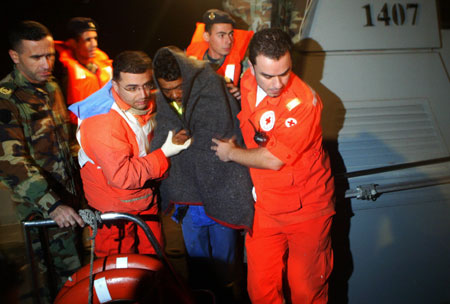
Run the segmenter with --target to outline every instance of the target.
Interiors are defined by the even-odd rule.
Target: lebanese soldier
[[[68,105],[83,100],[104,86],[112,77],[112,61],[107,54],[98,48],[98,29],[94,20],[86,17],[76,17],[69,20],[67,27],[67,40],[63,42],[61,41],[55,41],[55,47],[59,55],[59,60],[63,67],[57,66],[61,70],[55,75],[62,80],[62,86],[66,99]],[[69,112],[71,123],[77,126],[77,118],[73,113]]]
[[[64,277],[68,276],[80,266],[80,262],[75,245],[75,235],[70,228],[78,225],[84,227],[84,222],[74,209],[78,203],[74,173],[74,163],[71,157],[68,141],[68,116],[63,97],[59,87],[53,80],[52,71],[55,55],[52,35],[44,25],[33,21],[21,21],[10,33],[10,47],[9,54],[15,65],[14,70],[0,82],[0,183],[9,189],[19,220],[25,220],[31,217],[52,218],[62,229],[50,230],[50,249],[58,279],[58,286],[64,281]]]
[[[186,50],[186,55],[195,59],[208,61],[217,74],[224,76],[227,83],[228,90],[236,99],[240,100],[239,82],[242,68],[241,63],[244,59],[248,44],[253,34],[253,31],[247,31],[234,28],[235,22],[229,14],[223,11],[216,9],[210,9],[203,14],[203,23],[198,23],[190,44]]]

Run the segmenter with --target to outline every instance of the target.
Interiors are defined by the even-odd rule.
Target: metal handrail
[[[428,179],[423,180],[414,182],[406,182],[394,183],[385,185],[371,184],[360,185],[355,188],[357,189],[350,189],[345,192],[345,198],[355,198],[363,200],[371,200],[375,201],[382,193],[385,193],[401,191],[415,189],[446,184],[450,184],[450,176],[445,177]]]
[[[160,246],[155,236],[147,224],[140,218],[134,215],[123,213],[110,212],[108,213],[101,214],[101,218],[102,222],[110,222],[120,220],[126,220],[134,223],[141,227],[155,250],[156,255],[167,268],[178,284],[182,287],[186,286],[181,279],[176,273]],[[31,276],[33,288],[34,297],[33,301],[38,304],[40,303],[38,289],[38,285],[35,268],[36,269],[34,262],[30,237],[29,228],[44,228],[57,227],[56,221],[49,219],[43,219],[45,220],[25,221],[22,222],[22,226],[24,233],[27,258],[30,265]],[[56,286],[53,287],[56,291]],[[41,239],[41,245],[43,245]],[[49,268],[49,273],[51,273]],[[55,282],[50,282],[51,284]]]
[[[361,170],[357,171],[349,172],[338,173],[334,176],[337,178],[351,178],[381,173],[400,170],[418,167],[447,162],[450,162],[450,157],[444,157],[442,158],[437,158],[428,160],[424,160],[415,162],[406,163],[394,165],[375,168]]]
[[[425,179],[420,181],[394,183],[386,185],[373,184],[366,184],[357,186],[355,189],[348,189],[345,193],[345,198],[355,198],[363,200],[371,200],[375,201],[382,193],[394,192],[420,188],[445,184],[450,183],[450,176],[434,178]],[[375,168],[349,172],[340,173],[335,175],[335,179],[339,180],[382,173],[387,172],[401,170],[418,167],[448,162],[450,161],[450,157],[445,157],[441,158],[438,158],[389,166]]]

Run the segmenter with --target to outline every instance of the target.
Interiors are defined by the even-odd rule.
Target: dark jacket
[[[254,207],[254,201],[251,193],[252,185],[248,169],[234,162],[222,162],[211,149],[212,138],[230,138],[235,136],[239,144],[244,145],[236,116],[240,110],[238,102],[228,91],[224,80],[214,72],[207,63],[186,57],[183,52],[170,49],[179,64],[183,80],[182,86],[183,92],[183,117],[179,116],[169,104],[169,100],[159,91],[156,98],[157,108],[155,136],[152,142],[152,150],[161,147],[165,140],[169,130],[177,131],[184,128],[189,131],[192,138],[192,144],[188,149],[171,158],[171,165],[168,178],[162,181],[161,192],[163,210],[167,209],[170,203],[193,204],[203,204],[206,214],[220,223],[235,228],[251,229],[253,221]],[[160,51],[155,56],[156,61]]]

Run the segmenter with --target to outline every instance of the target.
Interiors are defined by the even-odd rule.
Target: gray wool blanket
[[[160,190],[163,210],[167,210],[172,203],[191,204],[202,204],[207,215],[223,225],[235,228],[252,229],[254,210],[254,201],[251,193],[252,185],[248,168],[233,162],[221,162],[210,148],[212,144],[211,138],[230,138],[234,136],[239,144],[243,147],[243,142],[236,116],[240,109],[238,101],[228,92],[224,79],[215,73],[207,63],[186,57],[181,51],[169,49],[179,64],[183,80],[182,84],[184,113],[181,118],[169,104],[169,100],[158,90],[156,98],[157,109],[156,120],[156,126],[151,146],[152,151],[161,147],[165,140],[169,130],[178,131],[185,128],[192,137],[192,144],[188,149],[170,159],[171,163],[167,178],[162,180]],[[156,60],[160,50],[154,55]]]

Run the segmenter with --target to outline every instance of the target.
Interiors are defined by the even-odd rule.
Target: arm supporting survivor
[[[225,162],[232,161],[251,168],[266,169],[275,170],[279,170],[284,164],[281,160],[272,154],[268,149],[263,147],[248,149],[242,148],[236,145],[234,139],[229,139],[221,140],[212,138],[212,140],[215,145],[212,145],[211,148],[221,160]]]

